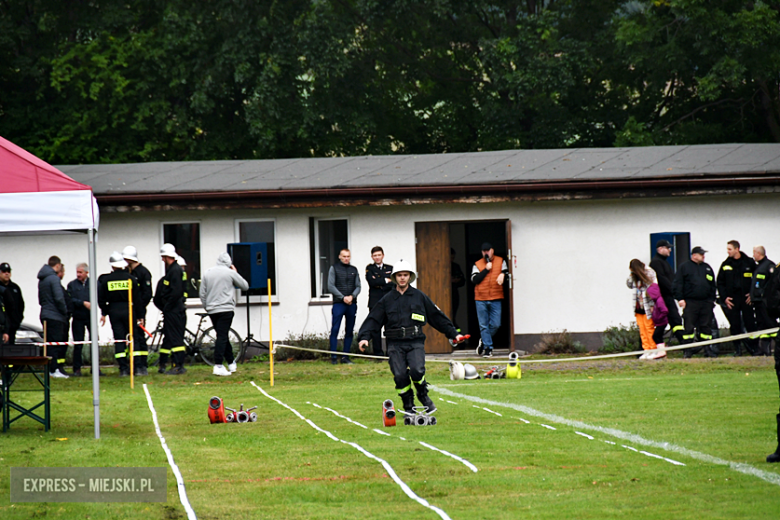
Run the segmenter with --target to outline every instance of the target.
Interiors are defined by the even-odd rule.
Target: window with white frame
[[[349,228],[347,219],[319,219],[313,218],[310,222],[310,240],[312,247],[312,298],[325,297],[328,293],[327,286],[327,280],[330,267],[338,261],[339,251],[349,247]]]
[[[187,276],[187,290],[188,298],[198,298],[198,291],[201,275],[200,244],[200,224],[196,222],[188,222],[184,223],[163,223],[163,243],[170,243],[175,246],[177,254],[183,258],[186,264],[183,268]]]
[[[263,242],[267,244],[267,273],[268,277],[271,281],[271,295],[277,295],[277,283],[275,253],[275,220],[236,220],[236,234],[239,242],[243,243],[250,242],[252,243]],[[249,290],[250,295],[268,295],[267,289],[255,290]]]

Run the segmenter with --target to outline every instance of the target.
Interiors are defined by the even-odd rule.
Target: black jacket
[[[181,267],[178,263],[174,262],[171,265],[167,266],[165,275],[158,283],[154,297],[154,303],[163,313],[180,310],[184,310],[184,288],[183,271]]]
[[[127,271],[118,270],[102,275],[98,278],[98,302],[102,315],[107,316],[129,316],[129,301],[128,292],[130,286],[132,288],[133,317],[136,321],[139,310],[140,296],[140,290],[137,280]]]
[[[152,284],[152,276],[149,270],[141,264],[138,264],[131,272],[132,275],[136,277],[140,287],[140,301],[141,307],[139,311],[139,319],[145,319],[146,309],[149,304],[152,300],[153,295]]]
[[[386,281],[392,273],[393,267],[387,264],[383,264],[381,270],[377,265],[372,263],[366,266],[365,277],[369,287],[369,292],[368,307],[370,311],[385,295],[395,288],[395,284]]]
[[[3,300],[2,294],[0,294],[0,334],[7,333],[10,328],[8,324],[8,320],[6,316],[6,311],[5,306]],[[9,338],[10,341],[13,342],[15,338]],[[0,344],[2,344],[2,338],[0,338]]]
[[[751,302],[760,302],[764,301],[764,292],[767,284],[775,267],[775,263],[765,257],[765,258],[758,263],[753,275],[750,293]]]
[[[718,297],[718,301],[721,305],[725,305],[725,299],[729,297],[742,302],[750,291],[753,273],[755,269],[756,265],[755,261],[744,253],[740,252],[740,259],[735,259],[728,257],[721,265],[717,277]]]
[[[656,254],[652,259],[649,265],[656,273],[658,285],[664,298],[674,298],[673,287],[673,282],[675,275],[673,268],[669,264],[666,257],[659,254]]]
[[[40,308],[40,318],[41,322],[48,320],[57,321],[66,323],[68,320],[68,310],[64,293],[60,279],[52,267],[48,265],[44,265],[40,270],[37,276],[39,280],[38,289],[38,296]]]
[[[17,284],[9,280],[7,285],[0,283],[0,295],[3,299],[6,313],[8,330],[18,328],[22,322],[24,317],[24,312],[25,306],[21,290]]]
[[[673,282],[673,292],[675,300],[696,300],[714,302],[716,298],[716,285],[714,273],[711,267],[703,261],[700,265],[690,260],[682,264],[679,268]]]
[[[404,327],[422,326],[428,323],[450,339],[455,339],[458,333],[450,319],[422,292],[411,286],[402,294],[395,289],[380,300],[376,306],[371,311],[361,327],[358,336],[358,341],[370,339],[372,333],[378,333],[384,325],[386,330]]]
[[[73,318],[84,321],[89,321],[90,317],[90,311],[84,306],[84,302],[89,302],[89,288],[90,278],[87,278],[86,282],[82,283],[77,278],[68,283],[67,290],[68,295],[73,307]]]

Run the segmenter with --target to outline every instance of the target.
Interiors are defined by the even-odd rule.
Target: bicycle
[[[203,322],[208,317],[208,313],[195,313],[200,318],[195,333],[185,326],[184,339],[186,354],[191,365],[197,356],[210,366],[214,366],[214,349],[216,341],[216,333],[214,326],[203,329]],[[163,319],[161,318],[153,332],[144,331],[148,334],[147,346],[148,356],[148,365],[153,366],[159,364],[159,351],[162,341]],[[228,334],[228,341],[237,363],[243,360],[245,345],[241,337],[234,329],[230,328]]]

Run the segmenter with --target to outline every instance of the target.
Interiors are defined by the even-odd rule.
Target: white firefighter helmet
[[[416,279],[416,274],[411,264],[405,260],[401,259],[394,267],[393,271],[391,275],[391,279],[395,284],[395,277],[396,273],[401,272],[410,272],[410,277],[409,284],[413,283]]]
[[[169,243],[164,243],[160,250],[160,255],[163,256],[170,257],[175,259],[177,255],[174,245]]]
[[[449,366],[450,364],[450,380],[461,380],[465,379],[465,370],[463,364],[459,362],[454,361],[450,361]]]
[[[186,260],[181,256],[177,254],[175,258],[176,258],[176,262],[182,267],[184,267],[188,264],[186,264]]]
[[[123,249],[122,254],[123,258],[127,260],[132,260],[130,261],[138,262],[138,256],[137,249],[133,246],[128,246]]]
[[[479,379],[479,375],[476,369],[473,365],[469,364],[463,364],[465,375],[464,373],[464,378],[467,380]]]
[[[120,253],[115,250],[111,255],[109,260],[110,264],[113,268],[117,268],[121,269],[126,268],[128,264]]]

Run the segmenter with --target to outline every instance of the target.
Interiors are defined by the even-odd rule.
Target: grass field
[[[778,387],[771,358],[721,358],[716,360],[614,361],[524,367],[522,380],[449,381],[446,364],[428,364],[439,424],[433,427],[381,427],[381,401],[394,396],[392,379],[385,364],[366,362],[334,367],[321,361],[276,364],[275,387],[269,387],[268,364],[246,364],[232,378],[215,378],[206,367],[192,367],[182,379],[156,375],[137,380],[135,391],[115,375],[101,378],[102,439],[93,440],[91,379],[53,380],[53,430],[45,434],[38,424],[23,418],[0,436],[0,518],[4,520],[36,518],[143,519],[186,518],[172,471],[168,470],[168,503],[9,503],[9,467],[169,466],[155,430],[142,384],[147,383],[165,439],[183,476],[191,505],[199,519],[241,519],[446,518],[409,497],[377,458],[384,460],[411,492],[453,519],[566,518],[589,519],[777,518],[780,467],[763,462],[776,445],[775,416],[778,406]],[[258,405],[257,423],[209,425],[206,403],[212,395],[221,396],[230,407]],[[312,422],[319,430],[259,391],[250,381]]]

